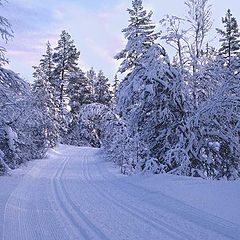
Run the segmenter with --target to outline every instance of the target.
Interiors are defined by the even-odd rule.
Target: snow
[[[77,147],[61,145],[49,151],[46,159],[33,161],[27,166],[12,172],[12,176],[0,177],[0,234],[3,240],[18,240],[27,239],[36,240],[83,239],[125,240],[158,239],[197,240],[202,239],[217,240],[234,239],[239,240],[240,232],[240,210],[239,206],[240,192],[240,181],[209,181],[201,179],[163,174],[154,176],[141,174],[129,176],[122,175],[117,167],[111,163],[105,161],[104,156],[98,149]]]

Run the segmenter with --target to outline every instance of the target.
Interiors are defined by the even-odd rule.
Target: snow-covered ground
[[[67,146],[60,146],[54,150],[49,151],[47,159],[34,161],[27,167],[14,171],[12,177],[0,177],[0,233],[3,240],[58,240],[73,239],[82,240],[87,239],[120,240],[152,240],[157,239],[195,240],[202,239],[207,240],[240,239],[240,181],[231,182],[221,181],[208,181],[194,178],[190,178],[167,175],[149,176],[136,175],[128,177],[120,174],[113,164],[105,162],[98,149]]]

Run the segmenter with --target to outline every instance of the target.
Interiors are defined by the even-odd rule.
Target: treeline
[[[101,70],[97,74],[92,67],[87,73],[83,72],[78,65],[78,61],[80,54],[69,34],[65,31],[63,31],[56,47],[53,49],[48,41],[46,48],[46,52],[43,56],[38,66],[34,67],[34,71],[33,76],[35,80],[31,85],[23,80],[15,73],[0,67],[0,174],[8,172],[25,162],[35,158],[44,158],[48,148],[54,147],[58,143],[80,145],[85,145],[100,146],[100,140],[95,130],[89,126],[83,126],[81,130],[79,127],[79,113],[80,107],[86,104],[99,103],[110,107],[114,100],[113,94],[114,86],[111,91],[109,81]],[[2,52],[1,66],[8,62],[5,56],[5,48]],[[11,37],[11,30],[10,25],[5,18],[9,32],[4,38]]]
[[[63,31],[58,42],[58,46],[53,49],[48,41],[46,52],[40,62],[39,66],[34,67],[35,71],[33,75],[35,80],[32,86],[32,91],[34,95],[39,111],[44,113],[45,121],[45,136],[48,146],[51,147],[55,146],[57,142],[68,144],[73,144],[78,145],[90,143],[96,146],[100,145],[98,137],[94,134],[93,130],[89,130],[87,134],[79,134],[79,115],[80,107],[86,104],[96,103],[100,103],[107,106],[111,106],[113,99],[113,93],[110,89],[110,84],[108,79],[100,69],[97,75],[93,68],[85,73],[82,71],[78,64],[80,53],[77,49],[70,35],[65,31]]]

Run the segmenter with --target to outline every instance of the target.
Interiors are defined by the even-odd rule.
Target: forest
[[[64,29],[60,34],[58,44],[54,46],[46,40],[46,50],[40,61],[38,66],[34,66],[33,83],[24,80],[16,73],[5,68],[8,63],[6,48],[0,46],[0,175],[6,174],[29,160],[44,158],[48,150],[60,144],[79,146],[99,147],[108,160],[119,166],[122,173],[128,175],[139,173],[159,174],[163,173],[212,179],[237,180],[240,176],[240,33],[237,20],[232,14],[230,9],[226,9],[226,14],[220,20],[223,27],[215,30],[220,48],[207,40],[213,25],[212,13],[215,6],[211,6],[207,0],[186,0],[185,5],[187,14],[185,18],[167,14],[155,24],[152,19],[153,12],[145,9],[143,0],[133,0],[128,12],[130,24],[121,30],[126,42],[124,48],[114,55],[119,62],[119,69],[114,79],[109,79],[101,70],[97,72],[94,68],[83,70],[79,64],[80,52],[70,34]],[[2,41],[7,41],[15,36],[8,18],[0,16],[0,29]],[[171,49],[175,56],[171,57],[166,49]],[[2,9],[8,3],[0,1]]]

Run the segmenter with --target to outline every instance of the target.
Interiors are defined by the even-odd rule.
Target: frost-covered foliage
[[[153,24],[151,19],[153,12],[148,13],[143,7],[142,0],[132,0],[132,9],[128,9],[130,17],[130,23],[128,27],[123,29],[122,31],[124,35],[127,40],[127,44],[125,48],[119,53],[114,57],[117,59],[123,59],[121,66],[119,70],[122,73],[128,70],[132,70],[136,64],[136,59],[144,53],[154,42],[159,36],[159,33],[154,33],[155,25]]]
[[[59,113],[59,102],[57,97],[56,99],[56,93],[54,83],[53,66],[54,68],[53,59],[53,54],[51,46],[48,41],[46,53],[40,61],[39,67],[34,67],[34,71],[33,76],[35,78],[34,82],[32,86],[33,99],[35,108],[42,114],[41,118],[45,125],[44,130],[47,141],[50,148],[55,146],[59,136],[58,133],[59,129],[59,125],[57,120]]]
[[[24,81],[16,74],[12,71],[0,68],[0,151],[1,164],[2,173],[7,171],[10,168],[14,168],[24,162],[33,158],[43,157],[45,152],[46,142],[44,137],[43,128],[44,125],[40,114],[35,107],[29,84]]]
[[[177,61],[170,62],[163,47],[153,41],[146,49],[144,45],[138,45],[138,52],[128,74],[120,84],[117,94],[116,105],[116,110],[126,126],[126,131],[131,142],[132,160],[126,162],[133,171],[138,169],[144,172],[160,173],[165,172],[174,174],[216,179],[225,178],[229,180],[237,179],[240,175],[239,155],[240,151],[239,110],[239,89],[240,85],[239,72],[240,63],[238,52],[231,57],[231,66],[226,66],[223,54],[219,55],[217,50],[207,44],[204,46],[207,34],[211,27],[211,9],[207,0],[187,0],[188,15],[186,19],[168,16],[160,22],[168,29],[166,35],[162,37],[177,51]],[[144,42],[144,35],[136,35],[131,41]],[[189,27],[186,31],[181,27],[183,22],[188,23]],[[130,50],[136,51],[133,45]],[[119,72],[123,72],[121,67]]]
[[[2,16],[0,16],[0,34],[2,39],[6,42],[10,39],[8,38],[12,38],[13,36],[12,34],[13,32],[11,28],[11,24],[9,23],[8,19]],[[8,59],[5,57],[6,49],[2,46],[0,46],[0,66],[2,66],[7,63],[8,63]],[[4,1],[2,0],[0,2],[0,7],[2,7]]]
[[[60,135],[62,139],[61,141],[64,142],[64,137],[66,136],[67,130],[68,120],[66,115],[68,111],[67,100],[68,97],[65,90],[69,82],[69,78],[71,74],[79,70],[78,65],[78,61],[80,54],[75,45],[73,39],[72,41],[71,35],[64,30],[61,34],[58,43],[57,47],[54,48],[55,51],[53,55],[53,62],[55,63],[54,70],[54,86],[56,94],[55,96],[59,102],[59,118],[58,116],[60,127]]]
[[[178,127],[178,129],[180,136],[178,143],[170,149],[167,155],[168,159],[167,163],[172,165],[174,162],[175,168],[171,172],[173,173],[187,175],[200,176],[206,178],[213,178],[217,179],[224,178],[231,180],[238,178],[240,175],[240,164],[239,160],[240,154],[239,123],[240,117],[239,113],[240,111],[239,78],[229,75],[225,82],[222,85],[214,96],[201,107],[198,110],[194,115],[186,119],[186,123]]]
[[[139,61],[138,67],[136,67],[132,73],[128,75],[126,79],[121,83],[118,96],[118,109],[119,113],[126,122],[130,136],[137,141],[139,146],[138,151],[138,159],[136,159],[136,165],[140,165],[143,169],[147,164],[143,160],[156,159],[155,162],[154,167],[160,164],[169,146],[169,141],[171,142],[175,137],[175,127],[177,123],[181,122],[184,116],[182,89],[182,81],[178,71],[169,65],[169,60],[162,54],[165,52],[159,45],[152,45],[149,49]],[[149,152],[146,156],[145,148],[147,148]],[[157,169],[153,169],[154,173],[158,171]]]
[[[100,143],[109,160],[114,162],[120,166],[123,173],[128,174],[132,173],[135,170],[133,169],[134,163],[134,155],[133,147],[134,143],[128,134],[125,124],[118,115],[113,112],[110,108],[104,105],[97,103],[86,105],[81,108],[79,121],[81,126],[85,126],[87,132],[91,128],[93,133],[95,134],[95,138],[99,139],[99,143]]]
[[[110,84],[108,78],[106,78],[101,70],[100,70],[96,78],[94,85],[94,102],[99,103],[104,105],[109,106],[111,105],[112,95],[111,91],[110,90]]]

